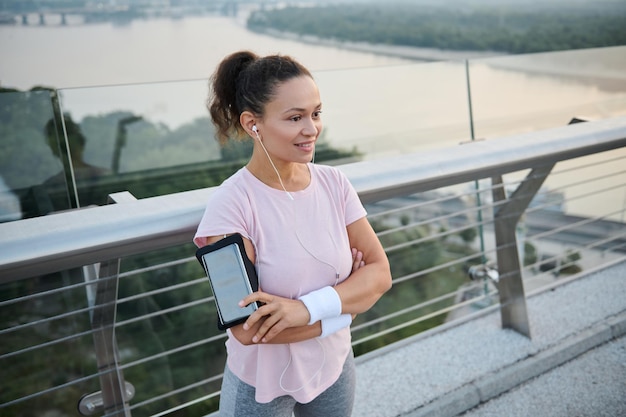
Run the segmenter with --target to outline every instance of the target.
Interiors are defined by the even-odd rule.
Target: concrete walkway
[[[585,353],[571,361],[523,384],[502,395],[463,414],[462,417],[501,417],[505,416],[524,417],[611,417],[626,416],[626,335],[609,342]]]
[[[626,330],[626,260],[595,271],[588,271],[580,277],[528,298],[527,305],[530,317],[532,340],[501,326],[499,309],[493,308],[456,324],[440,327],[357,358],[357,396],[353,417],[432,416],[457,416],[472,410],[465,415],[475,416],[613,416],[614,411],[624,410],[623,395],[613,401],[592,401],[566,409],[566,404],[578,404],[585,381],[610,397],[619,392],[626,393],[624,368],[617,365],[626,363],[624,350]],[[535,412],[517,414],[517,410],[532,404],[528,396],[541,389],[542,380],[548,386],[545,399],[536,398]],[[551,401],[563,412],[541,411],[541,405]],[[608,368],[615,370],[613,375],[605,375]],[[496,409],[499,405],[511,407],[506,409]]]

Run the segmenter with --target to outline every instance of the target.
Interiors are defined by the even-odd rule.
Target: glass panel
[[[331,146],[349,150],[354,150],[367,159],[380,158],[428,149],[452,146],[469,139],[469,116],[466,86],[465,66],[463,62],[441,62],[433,63],[321,72],[314,74],[319,86],[324,108],[325,137]]]
[[[214,129],[207,116],[205,104],[209,84],[205,79],[178,82],[66,89],[59,91],[63,112],[78,121],[85,137],[85,147],[80,155],[72,154],[80,205],[98,204],[108,193],[127,190],[139,198],[216,185],[247,162],[252,146],[250,141],[232,144],[221,150],[214,138]],[[362,158],[375,158],[417,150],[456,144],[468,138],[469,127],[464,63],[455,62],[352,70],[324,71],[314,74],[320,86],[324,108],[325,129],[318,143],[315,162],[336,164]],[[79,166],[97,167],[102,176],[82,184]]]
[[[225,334],[217,329],[217,315],[209,283],[196,257],[188,258],[196,251],[193,243],[179,246],[126,258],[122,262],[123,271],[120,281],[117,314],[116,333],[125,379],[135,386],[136,394],[131,404],[133,417],[153,415],[171,407],[195,400],[219,390],[226,357],[225,346]],[[217,398],[198,405],[204,411],[196,415],[205,415],[216,409]],[[150,270],[146,271],[139,268],[150,264]]]
[[[81,153],[73,156],[73,160],[80,206],[103,203],[110,192],[129,191],[138,198],[154,196],[205,187],[213,183],[216,177],[221,180],[242,165],[239,152],[221,153],[217,144],[212,138],[213,130],[203,105],[206,86],[204,81],[187,81],[183,82],[68,89],[59,91],[61,104],[64,111],[78,121],[85,136],[85,146]],[[82,171],[77,167],[86,167],[87,171]]]
[[[626,46],[511,56],[472,60],[470,67],[471,90],[476,138],[488,138],[567,125],[575,118],[586,120],[596,120],[626,114]]]
[[[478,241],[476,214],[477,209],[471,184],[460,184],[456,187],[444,188],[381,201],[367,205],[368,219],[386,250],[394,283],[391,289],[369,310],[358,316],[352,326],[353,341],[357,341],[354,354],[359,355],[402,339],[439,325],[476,309],[478,305],[451,311],[446,310],[459,302],[468,280],[467,270],[472,265],[482,263],[483,254]],[[382,337],[377,337],[361,343],[359,339],[366,339],[379,332],[388,332]],[[478,290],[472,297],[479,297],[484,294]],[[386,321],[376,322],[383,317],[389,317]]]
[[[75,415],[78,402],[82,395],[100,390],[97,365],[94,356],[94,344],[85,292],[85,287],[81,267],[73,270],[6,283],[0,285],[0,307],[3,312],[0,321],[0,337],[2,341],[0,352],[0,366],[3,376],[0,380],[0,402],[3,406],[2,414],[14,416],[51,415]]]
[[[37,216],[60,210],[66,210],[72,206],[66,174],[65,144],[60,134],[60,119],[54,117],[59,112],[55,109],[56,97],[54,90],[41,89],[24,92],[0,88],[0,222],[8,221]]]
[[[626,46],[511,56],[472,60],[470,64],[471,91],[476,138],[495,138],[503,136],[564,126],[574,122],[599,120],[626,114]],[[553,198],[568,204],[561,203],[557,210],[565,214],[588,217],[605,216],[614,220],[624,220],[620,213],[624,205],[624,192],[616,188],[625,182],[623,170],[618,167],[626,156],[626,148],[559,163],[545,182],[542,192],[551,194]],[[580,180],[584,178],[605,178],[602,182],[607,191],[599,192],[597,182]],[[579,180],[566,173],[581,166]],[[591,193],[598,193],[594,199],[586,199],[578,197]],[[511,181],[520,180],[520,176],[514,174],[507,177]]]

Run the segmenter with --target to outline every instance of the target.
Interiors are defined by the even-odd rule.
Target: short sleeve
[[[246,220],[248,216],[245,206],[243,203],[246,199],[245,195],[241,197],[241,192],[237,187],[223,184],[214,191],[210,196],[202,218],[200,222],[193,240],[197,247],[201,247],[206,245],[206,237],[235,233],[239,233],[245,236],[249,236]]]
[[[367,212],[360,200],[356,191],[343,172],[339,171],[340,181],[344,194],[345,208],[345,221],[347,226],[366,216]]]

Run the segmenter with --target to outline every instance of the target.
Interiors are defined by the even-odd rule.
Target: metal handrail
[[[214,189],[209,188],[84,209],[0,224],[0,284],[33,276],[118,258],[190,242],[204,210],[205,202]],[[540,166],[626,146],[626,116],[576,124],[535,132],[464,144],[452,149],[443,149],[398,156],[386,159],[356,162],[339,167],[348,177],[364,203],[425,191]]]

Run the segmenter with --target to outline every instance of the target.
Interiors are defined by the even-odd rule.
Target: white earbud
[[[253,125],[252,129],[255,134],[257,139],[260,141],[261,141],[258,131],[258,129],[256,125]]]
[[[258,130],[256,125],[253,125],[252,130],[256,133],[258,133]]]

